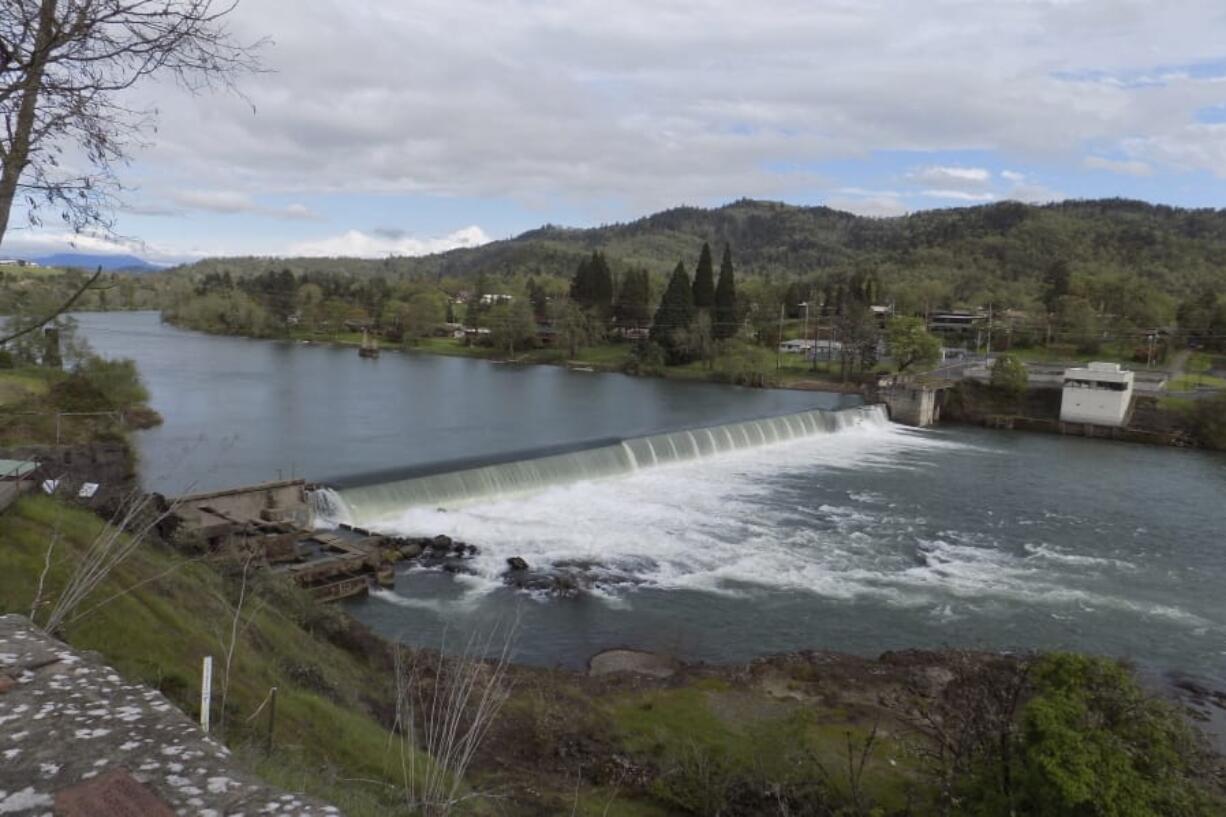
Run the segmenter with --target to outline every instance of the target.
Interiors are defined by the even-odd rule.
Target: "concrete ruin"
[[[311,513],[307,500],[307,487],[304,480],[298,479],[182,496],[173,500],[175,512],[187,528],[199,534],[212,550],[232,549],[237,553],[253,552],[270,563],[295,561],[298,557],[297,542],[311,526]]]
[[[80,653],[38,629],[22,616],[0,616],[0,815],[193,815],[209,817],[238,814],[299,815],[303,817],[339,817],[337,808],[305,796],[270,788],[235,766],[227,749],[206,735],[157,690],[126,682],[116,671],[88,653]]]
[[[900,380],[890,380],[879,384],[878,397],[887,407],[891,420],[897,423],[918,427],[927,427],[936,424],[940,419],[944,387],[929,384],[911,383]]]

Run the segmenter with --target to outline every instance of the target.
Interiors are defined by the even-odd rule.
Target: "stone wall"
[[[270,788],[235,766],[228,749],[213,740],[159,692],[139,684],[131,684],[92,655],[80,653],[42,632],[21,616],[0,616],[0,815],[111,815],[138,814],[154,817],[175,814],[220,816],[240,813],[339,817],[340,810],[307,797]]]

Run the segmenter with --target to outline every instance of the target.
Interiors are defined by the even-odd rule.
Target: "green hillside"
[[[801,207],[745,199],[716,209],[680,207],[627,223],[584,229],[546,226],[507,240],[425,257],[376,260],[338,259],[210,259],[185,268],[193,272],[230,270],[234,274],[260,272],[275,266],[299,272],[321,271],[470,279],[479,275],[524,274],[571,276],[580,258],[601,248],[618,270],[641,265],[661,274],[682,258],[695,259],[703,241],[734,246],[739,274],[775,277],[828,277],[867,268],[875,270],[887,288],[910,291],[927,285],[951,303],[982,300],[1019,304],[1036,294],[1043,275],[1057,261],[1066,261],[1075,275],[1131,277],[1179,300],[1210,286],[1221,289],[1226,258],[1226,210],[1189,210],[1113,198],[1038,206],[1008,202],[976,207],[928,211],[895,218],[873,219],[821,207]]]

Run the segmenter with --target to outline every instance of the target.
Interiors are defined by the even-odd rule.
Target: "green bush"
[[[962,796],[960,814],[986,817],[1004,814],[1039,817],[1208,817],[1222,814],[1225,805],[1202,787],[1201,781],[1208,780],[1207,751],[1174,707],[1146,695],[1126,668],[1114,661],[1074,654],[1052,654],[1037,661],[1031,674],[1032,694],[1022,710],[1018,730],[1011,735],[1006,752],[973,768]],[[1004,775],[995,769],[1003,757]]]
[[[99,390],[112,408],[122,408],[148,402],[149,394],[140,379],[135,362],[129,359],[109,360],[90,355],[76,369],[75,373],[85,378]]]
[[[1191,431],[1200,445],[1219,450],[1226,450],[1226,392],[1209,398],[1194,400],[1186,411]]]
[[[1022,396],[1028,388],[1028,372],[1023,362],[1011,355],[1002,355],[995,360],[991,369],[991,384],[994,389],[1004,396],[1015,398]]]
[[[14,357],[11,352],[0,348],[0,369],[11,369],[15,368],[15,362]]]

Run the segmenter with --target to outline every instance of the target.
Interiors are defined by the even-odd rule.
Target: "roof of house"
[[[32,460],[12,460],[0,459],[0,479],[6,478],[10,479],[15,478],[22,478],[30,475],[39,467],[39,463]]]

